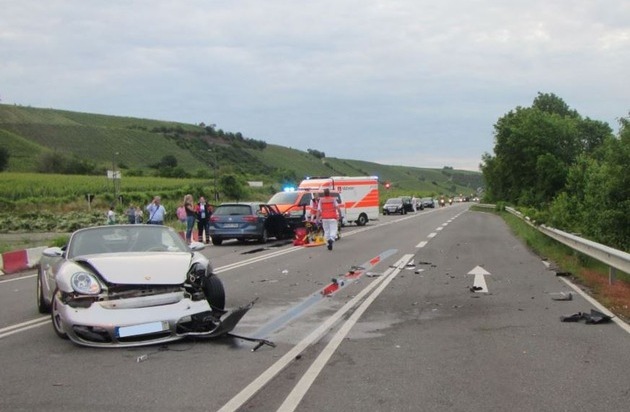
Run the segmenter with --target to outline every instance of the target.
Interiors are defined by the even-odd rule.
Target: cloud
[[[493,149],[492,126],[500,116],[519,105],[530,105],[538,92],[555,93],[583,115],[611,123],[628,112],[630,91],[625,72],[630,62],[630,5],[620,0],[599,3],[585,0],[533,1],[450,0],[439,2],[416,0],[351,0],[295,2],[286,0],[248,1],[113,1],[105,2],[25,0],[5,3],[0,18],[0,79],[0,96],[4,102],[54,108],[197,123],[201,121],[257,139],[305,150],[312,147],[331,156],[425,167],[449,166],[476,169],[483,153]]]

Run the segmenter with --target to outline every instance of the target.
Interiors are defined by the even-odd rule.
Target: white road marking
[[[470,275],[474,275],[473,287],[475,292],[488,293],[488,290],[485,278],[486,275],[491,275],[486,270],[479,266],[477,266],[468,273]]]
[[[277,411],[280,412],[291,412],[295,410],[315,380],[344,339],[348,334],[353,326],[357,323],[359,319],[372,303],[395,277],[401,271],[398,266],[379,286],[357,309],[341,327],[315,360],[305,373]],[[412,255],[404,255],[400,262],[402,266],[414,256]]]
[[[309,346],[320,338],[347,312],[355,306],[369,293],[375,288],[392,273],[396,270],[400,271],[411,257],[403,257],[395,264],[393,268],[391,267],[379,277],[360,292],[340,309],[290,350],[276,362],[244,388],[221,408],[218,412],[236,411],[248,400],[253,396],[278,374],[302,352]]]

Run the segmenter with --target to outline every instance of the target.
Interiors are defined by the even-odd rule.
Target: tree
[[[10,156],[10,154],[7,148],[5,147],[0,147],[0,171],[3,171],[7,169]]]
[[[550,224],[555,227],[570,231],[577,232],[590,239],[622,250],[630,249],[630,180],[630,129],[628,119],[620,119],[621,128],[618,137],[611,136],[605,137],[601,145],[592,153],[586,152],[570,167],[565,188],[554,200],[549,209]]]
[[[487,195],[491,201],[506,201],[513,204],[543,208],[564,189],[570,168],[583,152],[594,152],[611,133],[607,124],[588,119],[584,120],[561,99],[554,95],[539,93],[530,108],[519,107],[500,118],[494,126],[495,132],[495,140],[494,155],[484,154],[481,168],[487,184]]]
[[[232,199],[239,201],[243,199],[246,193],[245,186],[238,176],[234,174],[223,174],[219,180],[219,189],[227,198]]]
[[[160,167],[170,167],[174,168],[177,167],[178,163],[177,158],[173,155],[164,155],[159,163]]]

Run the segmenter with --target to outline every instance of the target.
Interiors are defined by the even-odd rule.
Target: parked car
[[[406,214],[407,210],[405,208],[402,198],[398,197],[396,198],[391,198],[387,199],[383,207],[383,215],[396,214]]]
[[[100,226],[76,230],[70,237],[66,246],[45,248],[39,265],[37,279],[37,305],[40,313],[51,313],[53,329],[58,336],[78,344],[93,347],[126,347],[169,342],[189,336],[209,336],[226,333],[234,327],[233,319],[221,321],[225,304],[225,294],[221,280],[214,274],[207,258],[199,252],[206,246],[198,241],[188,246],[177,231],[167,226],[129,224]]]
[[[422,198],[420,203],[422,204],[424,208],[435,208],[435,202],[433,198],[429,197],[424,197],[426,198]]]
[[[224,240],[235,239],[242,241],[254,239],[261,243],[266,243],[271,236],[277,239],[285,239],[293,236],[293,232],[287,221],[286,217],[281,214],[276,206],[272,205],[254,202],[242,202],[238,203],[225,203],[216,207],[210,219],[210,237],[214,245],[221,245]]]
[[[408,196],[403,196],[401,197],[405,211],[406,212],[413,212],[415,211],[414,206],[412,201],[412,197]]]

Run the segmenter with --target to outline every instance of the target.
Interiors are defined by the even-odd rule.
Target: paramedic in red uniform
[[[316,223],[318,205],[319,201],[318,194],[313,192],[312,197],[308,211],[307,220],[313,223]]]
[[[324,236],[327,242],[327,246],[328,250],[332,250],[334,242],[337,236],[338,224],[338,220],[341,213],[340,207],[335,197],[330,196],[330,190],[326,187],[324,190],[324,196],[319,201],[317,212],[317,218],[321,221],[324,232]]]

